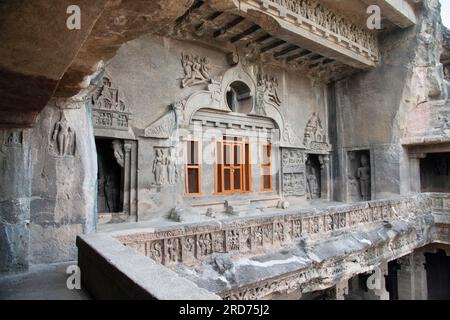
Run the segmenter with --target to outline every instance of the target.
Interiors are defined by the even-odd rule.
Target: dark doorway
[[[318,155],[312,154],[308,154],[306,164],[307,195],[309,199],[316,199],[321,198],[321,167]]]
[[[430,153],[424,158],[420,160],[421,191],[424,192],[450,192],[450,153]]]
[[[392,261],[388,262],[388,274],[386,277],[386,290],[389,292],[389,296],[390,300],[398,300],[398,289],[397,270],[401,268],[399,264],[396,259]]]
[[[444,250],[438,250],[437,253],[425,253],[426,261],[425,265],[427,276],[428,298],[430,300],[450,300],[450,257],[447,257]]]
[[[98,166],[98,175],[97,212],[102,213],[123,212],[123,169],[117,162],[121,160],[116,160],[114,149],[114,145],[113,141],[118,141],[112,139],[96,138],[96,143]]]

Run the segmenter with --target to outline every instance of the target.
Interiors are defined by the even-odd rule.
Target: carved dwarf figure
[[[362,200],[369,200],[370,198],[370,181],[371,177],[370,168],[367,156],[363,154],[361,157],[360,162],[361,160],[361,165],[357,170],[357,177],[359,180],[360,188],[360,192]]]
[[[154,176],[156,184],[161,185],[164,183],[164,171],[165,166],[166,166],[164,157],[164,153],[162,149],[156,149],[156,154],[155,158],[153,162],[152,172],[154,173]]]

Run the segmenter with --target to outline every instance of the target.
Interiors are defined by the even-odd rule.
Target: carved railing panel
[[[413,215],[424,210],[430,210],[432,200],[427,194],[388,200],[380,200],[333,207],[320,210],[302,210],[296,213],[291,213],[267,215],[260,217],[222,220],[220,224],[216,223],[209,223],[186,225],[158,230],[150,233],[137,233],[117,236],[116,238],[124,244],[131,247],[165,265],[180,263],[191,265],[198,264],[205,258],[213,253],[229,253],[243,255],[254,255],[292,244],[301,237],[321,237],[325,234],[354,227]]]

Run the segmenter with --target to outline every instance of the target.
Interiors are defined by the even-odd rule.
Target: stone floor
[[[68,266],[76,264],[75,260],[74,262],[60,263],[56,264],[32,266],[28,272],[15,274],[0,275],[0,300],[86,300],[91,299],[88,293],[84,290],[68,290],[66,282],[69,275],[65,273]]]

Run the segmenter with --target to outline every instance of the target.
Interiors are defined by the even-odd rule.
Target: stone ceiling
[[[205,1],[185,0],[79,0],[75,1],[82,13],[81,30],[70,30],[66,27],[67,7],[73,4],[73,0],[55,0],[37,1],[16,0],[0,2],[0,127],[32,127],[36,117],[52,97],[73,97],[89,84],[90,77],[97,69],[100,61],[106,61],[113,57],[122,44],[145,34],[163,34],[170,30],[172,36],[185,37],[192,37],[199,41],[211,43],[211,38],[231,52],[237,47],[247,48],[250,54],[255,54],[264,61],[281,65],[289,68],[293,67],[317,74],[335,74],[343,76],[351,69],[346,65],[336,61],[336,56],[328,56],[322,52],[299,45],[294,36],[282,38],[274,35],[272,31],[281,28],[273,19],[266,19],[263,13],[249,13],[241,15],[236,6],[241,1],[233,0],[209,0]],[[350,0],[358,2],[362,0]],[[339,5],[338,1],[333,5]]]

